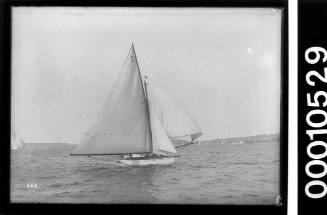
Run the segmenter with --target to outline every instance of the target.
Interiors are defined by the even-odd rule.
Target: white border
[[[288,41],[289,47],[289,87],[288,94],[289,92],[288,110],[289,108],[288,117],[288,124],[289,122],[288,131],[288,192],[287,207],[288,205],[287,214],[290,215],[298,215],[298,195],[297,191],[298,185],[298,162],[297,154],[298,150],[298,135],[297,131],[298,121],[298,113],[297,109],[298,99],[297,83],[298,79],[298,58],[297,60],[298,54],[298,4],[297,0],[289,0],[288,4],[289,32],[289,37]]]

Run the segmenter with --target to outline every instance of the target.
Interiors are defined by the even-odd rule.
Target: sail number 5
[[[327,101],[327,92],[319,90],[313,93],[315,94],[308,93],[306,94],[307,100],[307,106],[309,110],[306,115],[306,121],[307,125],[314,129],[307,129],[306,132],[312,142],[310,142],[307,147],[307,155],[311,160],[306,164],[305,168],[305,172],[312,180],[307,183],[305,187],[305,194],[310,198],[317,199],[321,198],[325,196],[327,192],[327,188],[326,184],[322,179],[326,176],[327,172],[327,166],[326,162],[322,160],[327,156],[327,143],[321,140],[321,135],[327,135],[327,129],[321,129],[327,125],[327,115],[326,111]],[[319,47],[309,47],[305,52],[305,58],[306,62],[312,65],[319,63],[319,62],[324,63],[327,61],[327,53],[326,49]],[[327,67],[324,67],[323,74],[317,71],[312,70],[307,73],[305,78],[308,85],[313,87],[317,86],[320,82],[327,83]],[[316,171],[314,172],[311,170],[313,166],[320,167],[320,171]],[[321,191],[311,192],[315,188]],[[319,153],[316,152],[319,148]]]

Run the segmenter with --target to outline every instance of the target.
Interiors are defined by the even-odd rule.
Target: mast
[[[147,89],[147,85],[146,81],[144,81],[145,95],[147,96],[145,96],[147,111],[148,116],[150,125],[150,136],[151,148],[153,152],[153,142],[152,137],[153,139],[152,135],[152,131],[151,124],[150,116],[149,105],[148,98]],[[145,76],[145,80],[147,77],[148,76]]]
[[[151,151],[153,151],[153,148],[152,133],[150,118],[150,115],[148,99],[147,90],[147,85],[146,81],[144,81],[144,86],[142,80],[143,80],[142,77],[139,66],[135,50],[133,43],[132,44],[132,50],[133,54],[135,57],[136,64],[138,69],[138,74],[140,78],[141,83],[143,90],[144,95],[146,103],[146,108],[148,119],[148,123],[150,124],[149,128],[150,126],[149,132],[150,130],[150,141]],[[147,78],[147,76],[145,76],[145,80]],[[146,137],[145,140],[146,142]]]

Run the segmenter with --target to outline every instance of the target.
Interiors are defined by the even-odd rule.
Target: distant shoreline
[[[206,140],[198,141],[199,142],[202,144],[203,143],[215,143],[226,144],[239,142],[246,143],[259,142],[257,141],[266,142],[270,142],[279,141],[280,135],[281,134],[262,134],[260,135],[250,136],[238,137],[222,138],[210,140]]]

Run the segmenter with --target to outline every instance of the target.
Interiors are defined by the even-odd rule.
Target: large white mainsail
[[[152,104],[153,108],[169,137],[174,138],[184,137],[189,136],[192,138],[192,141],[202,135],[200,128],[196,122],[185,108],[175,100],[172,99],[168,94],[156,87],[151,84],[148,84],[147,87],[148,96],[152,98]]]
[[[150,118],[152,137],[152,146],[153,148],[152,153],[154,154],[158,154],[165,155],[169,153],[177,154],[176,150],[166,133],[156,113],[154,105],[155,98],[151,97],[154,95],[150,94],[146,94],[148,95],[148,99]],[[146,83],[146,87],[147,85],[147,81]]]
[[[134,48],[132,45],[119,77],[116,81],[103,107],[99,113],[94,124],[88,131],[77,147],[73,150],[72,155],[89,155],[114,154],[137,153],[147,153],[152,151],[151,136],[149,113],[145,97],[145,93],[143,88],[143,84],[138,65]]]

